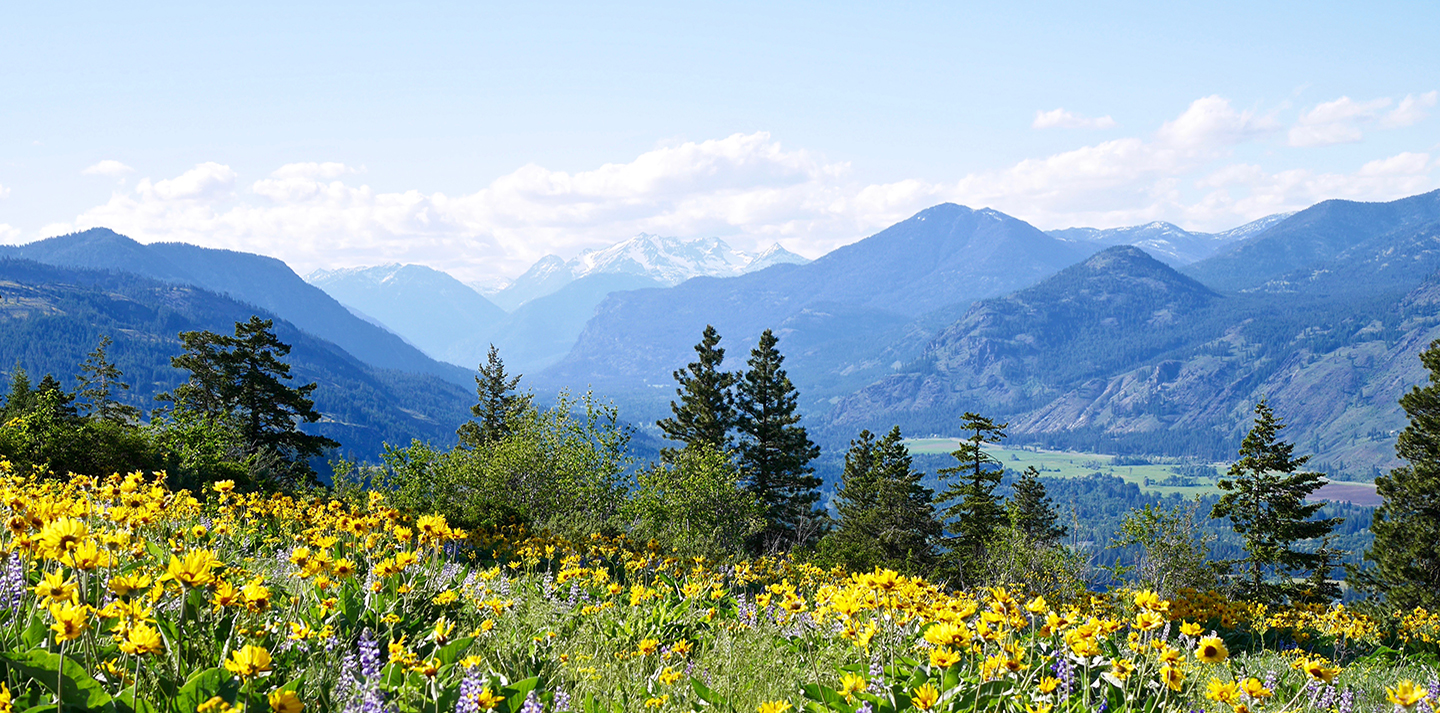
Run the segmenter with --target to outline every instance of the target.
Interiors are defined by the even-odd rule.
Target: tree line
[[[726,372],[719,332],[708,326],[695,348],[696,360],[673,373],[677,386],[670,416],[654,424],[670,443],[654,463],[636,464],[628,449],[634,429],[592,395],[562,395],[542,409],[508,372],[494,346],[476,372],[477,400],[450,450],[422,442],[387,447],[378,465],[335,460],[334,490],[384,489],[406,509],[441,513],[468,528],[530,527],[578,537],[597,532],[624,532],[675,552],[715,558],[782,554],[862,571],[881,566],[966,588],[999,584],[1075,591],[1085,586],[1085,555],[1072,543],[1039,473],[1029,467],[1000,495],[1006,468],[985,449],[1007,438],[1007,424],[967,411],[958,423],[965,436],[939,475],[939,491],[924,486],[898,426],[882,436],[863,430],[850,443],[833,503],[824,505],[812,464],[819,454],[797,412],[798,397],[772,330],[763,333],[740,371]],[[130,387],[108,356],[105,337],[80,365],[73,391],[49,374],[36,385],[17,365],[0,412],[0,453],[15,466],[42,474],[101,473],[139,469],[166,470],[179,488],[231,479],[242,489],[297,491],[321,486],[312,462],[339,445],[298,427],[321,419],[311,398],[317,384],[293,385],[287,354],[270,321],[253,317],[228,335],[198,330],[179,334],[183,353],[170,361],[189,377],[161,396],[149,419],[117,397]],[[1269,602],[1334,600],[1339,593],[1333,574],[1342,553],[1331,544],[1340,517],[1317,517],[1325,503],[1309,499],[1324,482],[1280,435],[1285,424],[1263,400],[1235,461],[1219,484],[1223,494],[1202,515],[1197,504],[1144,508],[1127,515],[1112,546],[1138,547],[1143,554],[1135,566],[1115,571],[1159,589],[1223,586],[1249,599]],[[1348,583],[1402,606],[1440,605],[1440,425],[1440,343],[1438,339],[1421,356],[1431,383],[1415,387],[1400,400],[1410,422],[1396,444],[1403,465],[1376,480],[1384,503],[1375,511],[1365,566],[1346,565]],[[1225,520],[1239,539],[1245,556],[1213,561],[1197,517]]]

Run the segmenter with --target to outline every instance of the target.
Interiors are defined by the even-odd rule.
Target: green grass
[[[991,445],[984,449],[1004,464],[1006,468],[1017,472],[1033,465],[1043,477],[1066,478],[1078,478],[1097,472],[1118,477],[1139,486],[1143,492],[1166,495],[1177,494],[1187,498],[1218,493],[1215,479],[1191,477],[1188,485],[1172,485],[1168,483],[1186,479],[1176,472],[1179,462],[1145,465],[1115,465],[1116,457],[1110,455],[1015,448]],[[942,454],[951,452],[958,447],[960,440],[952,438],[907,439],[906,444],[912,454]],[[1222,475],[1229,464],[1207,462]]]

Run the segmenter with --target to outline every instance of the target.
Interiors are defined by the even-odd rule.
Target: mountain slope
[[[355,308],[379,321],[433,358],[454,363],[448,355],[457,344],[490,334],[506,317],[505,312],[468,286],[446,273],[423,266],[390,264],[376,267],[321,271],[309,275],[306,279],[346,306]]]
[[[22,366],[35,377],[51,372],[66,383],[103,334],[115,340],[109,352],[133,388],[122,396],[145,411],[154,407],[153,395],[179,384],[185,373],[169,367],[169,358],[180,353],[178,333],[197,329],[231,334],[235,323],[257,313],[254,306],[186,284],[145,279],[132,274],[82,270],[0,257],[0,364]],[[260,317],[275,319],[276,336],[293,347],[288,359],[298,383],[318,382],[314,398],[324,420],[304,428],[340,440],[344,451],[360,458],[376,458],[383,442],[405,444],[413,437],[451,443],[456,426],[468,417],[469,390],[431,376],[375,368],[354,358],[336,345],[299,330],[291,323],[261,310]]]
[[[1385,203],[1363,203],[1340,200],[1325,201],[1295,214],[1256,236],[1243,240],[1221,253],[1187,267],[1184,271],[1207,285],[1226,291],[1253,288],[1291,272],[1334,259],[1342,253],[1371,239],[1440,220],[1440,190]]]
[[[1364,476],[1393,464],[1393,432],[1405,423],[1395,400],[1410,386],[1425,379],[1416,355],[1440,334],[1440,319],[1433,308],[1440,300],[1440,220],[1408,226],[1356,241],[1330,259],[1280,276],[1247,293],[1218,295],[1172,270],[1114,248],[1012,296],[980,302],[926,346],[922,360],[841,400],[826,417],[826,427],[839,432],[898,423],[915,433],[950,433],[959,412],[978,409],[1011,423],[1011,435],[1018,440],[1086,450],[1230,457],[1256,401],[1266,397],[1291,426],[1286,436],[1325,467]]]
[[[469,379],[468,371],[433,360],[402,339],[355,316],[320,289],[306,283],[280,260],[263,256],[176,243],[144,245],[102,227],[83,232],[0,249],[0,256],[9,256],[64,267],[121,271],[167,282],[194,285],[216,293],[225,294],[278,315],[303,330],[337,344],[352,355],[373,366],[431,374],[463,384]]]

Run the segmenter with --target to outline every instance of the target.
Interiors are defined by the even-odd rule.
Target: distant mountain
[[[335,344],[310,335],[284,319],[229,296],[220,295],[180,281],[159,281],[121,272],[84,270],[0,257],[0,362],[6,369],[18,363],[35,378],[49,372],[68,385],[79,364],[104,334],[115,340],[108,353],[133,387],[119,396],[147,412],[156,405],[152,397],[179,384],[185,373],[170,367],[169,358],[180,353],[178,333],[197,329],[232,334],[235,323],[256,314],[275,321],[276,336],[293,347],[287,358],[297,383],[318,382],[313,396],[323,421],[303,428],[335,438],[350,457],[376,459],[384,443],[406,444],[414,437],[439,443],[453,442],[455,428],[467,418],[473,391],[437,377],[377,368],[357,359]]]
[[[179,243],[142,244],[104,228],[94,229],[22,245],[0,247],[0,257],[14,257],[57,266],[125,272],[170,283],[193,285],[250,304],[290,321],[298,328],[335,343],[351,355],[376,367],[437,375],[460,384],[470,379],[468,370],[435,361],[400,338],[357,317],[323,291],[305,282],[280,260],[254,254],[206,248]]]
[[[599,304],[612,292],[662,287],[660,283],[646,276],[612,273],[596,273],[574,280],[553,293],[528,301],[504,318],[501,323],[488,332],[472,334],[454,344],[442,354],[441,358],[452,363],[474,367],[486,358],[490,344],[495,344],[509,371],[513,373],[533,374],[560,361],[568,354]]]
[[[1363,203],[1340,200],[1326,201],[1296,213],[1257,235],[1242,240],[1220,253],[1185,268],[1186,273],[1215,288],[1223,290],[1241,290],[1256,287],[1292,272],[1335,259],[1346,251],[1372,239],[1440,220],[1440,190],[1385,203]]]
[[[926,315],[954,315],[975,299],[1007,292],[1040,279],[1086,256],[1092,248],[1054,239],[1026,223],[997,212],[946,204],[930,208],[873,236],[841,248],[805,265],[783,265],[727,279],[695,278],[670,288],[613,293],[601,304],[565,360],[539,375],[542,384],[591,384],[648,412],[661,408],[670,396],[671,372],[694,358],[691,349],[707,323],[717,326],[737,369],[762,331],[772,327],[781,338],[780,348],[787,356],[786,366],[812,408],[893,370],[929,338],[930,325],[949,323]]]
[[[1275,214],[1220,233],[1201,233],[1187,231],[1169,223],[1156,221],[1145,225],[1107,229],[1075,228],[1047,231],[1052,236],[1066,241],[1091,243],[1104,246],[1130,245],[1142,248],[1156,258],[1173,266],[1186,265],[1208,257],[1237,241],[1259,235],[1291,214]]]
[[[645,277],[668,287],[698,276],[724,277],[744,274],[777,264],[802,264],[809,261],[784,249],[777,243],[756,256],[736,250],[719,238],[684,240],[641,233],[635,237],[607,248],[584,251],[569,261],[553,255],[542,258],[506,288],[494,294],[492,301],[509,311],[528,301],[553,293],[572,281],[594,274],[620,274]]]
[[[471,288],[446,273],[423,266],[390,264],[384,266],[317,271],[305,278],[309,283],[318,287],[343,304],[379,321],[433,358],[454,363],[453,352],[457,345],[492,333],[507,316],[505,312]]]

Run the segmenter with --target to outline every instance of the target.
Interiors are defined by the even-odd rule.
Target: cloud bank
[[[764,131],[657,148],[629,160],[572,173],[527,164],[471,193],[378,192],[358,180],[364,169],[337,163],[290,163],[258,178],[245,178],[228,166],[207,161],[175,177],[117,185],[109,200],[65,223],[46,226],[39,237],[102,225],[144,241],[180,241],[274,255],[300,270],[413,261],[449,271],[462,279],[485,282],[516,275],[546,253],[569,255],[645,232],[686,237],[720,235],[744,250],[776,242],[813,257],[863,237],[940,201],[992,207],[1046,228],[1088,225],[1103,227],[1166,220],[1194,229],[1223,229],[1275,212],[1299,209],[1325,199],[1387,200],[1435,188],[1436,161],[1423,150],[1374,159],[1342,174],[1270,168],[1233,159],[1237,147],[1257,142],[1311,147],[1356,140],[1364,131],[1412,125],[1426,118],[1438,95],[1430,93],[1357,102],[1345,96],[1307,109],[1288,128],[1272,116],[1238,109],[1222,96],[1202,97],[1147,135],[1118,138],[945,181],[864,182],[849,164],[829,161],[815,152],[788,147]],[[1089,119],[1058,110],[1036,114],[1036,128],[1115,125],[1109,117]],[[102,161],[85,172],[120,178],[130,170],[117,161]],[[15,239],[15,229],[0,225],[0,239]]]
[[[1059,128],[1079,128],[1100,129],[1113,128],[1118,124],[1109,116],[1090,118],[1074,114],[1061,108],[1050,111],[1038,111],[1031,127],[1036,129]]]

